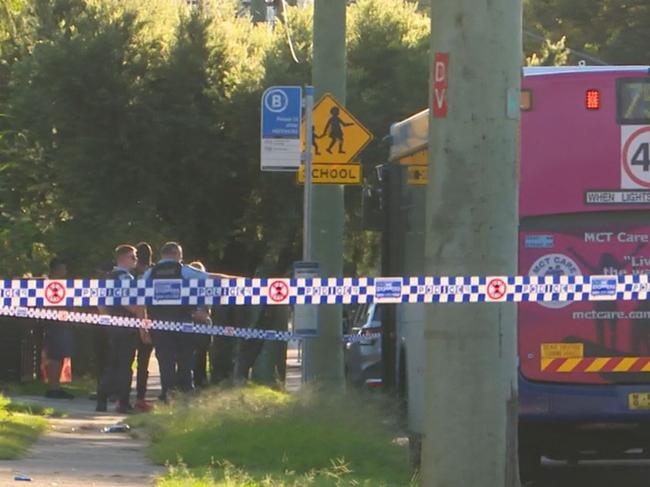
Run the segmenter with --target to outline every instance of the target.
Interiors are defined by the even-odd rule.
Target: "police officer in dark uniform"
[[[108,333],[108,347],[106,361],[98,389],[96,410],[102,412],[107,411],[107,401],[109,396],[114,395],[118,398],[117,412],[123,414],[133,411],[129,399],[132,375],[131,366],[133,361],[138,338],[138,329],[119,327],[112,327]],[[131,280],[135,279],[132,273],[136,265],[136,248],[130,245],[122,244],[115,249],[116,266],[107,278]],[[144,319],[146,315],[146,310],[144,306],[129,305],[121,306],[102,307],[101,311],[106,314]]]
[[[162,391],[160,399],[166,402],[169,391],[176,390],[187,392],[192,390],[192,358],[194,346],[194,337],[190,334],[178,332],[155,330],[151,334],[159,365]],[[205,272],[182,264],[182,248],[177,242],[167,242],[162,247],[160,261],[143,275],[143,280],[174,279],[191,279],[224,278],[236,277],[223,274]],[[188,323],[193,321],[192,314],[196,307],[189,306],[164,305],[148,306],[148,315],[151,320],[170,321]]]

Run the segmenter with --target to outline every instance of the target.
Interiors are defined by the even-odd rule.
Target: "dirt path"
[[[155,477],[164,472],[164,467],[152,465],[145,456],[146,440],[135,439],[128,433],[103,433],[101,429],[123,420],[125,416],[110,412],[106,413],[95,413],[95,402],[84,397],[79,397],[72,400],[57,400],[40,397],[20,396],[14,400],[51,407],[67,413],[67,417],[50,419],[50,427],[22,459],[0,461],[0,486],[18,486],[23,485],[73,487],[96,487],[129,486],[136,487],[153,485]],[[151,358],[148,399],[154,399],[159,392],[159,378],[155,358]],[[14,480],[15,475],[24,474],[32,479],[29,483]]]
[[[50,418],[50,428],[36,443],[22,459],[0,461],[0,486],[19,486],[24,483],[13,479],[17,475],[27,475],[32,481],[24,485],[74,487],[136,487],[153,485],[155,477],[165,472],[164,467],[152,465],[145,456],[146,440],[133,438],[129,433],[103,433],[101,429],[123,420],[125,416],[112,413],[95,413],[95,402],[83,397],[72,400],[56,400],[30,396],[22,396],[12,398],[18,401],[48,406],[67,413],[67,418]],[[299,390],[301,381],[301,362],[296,350],[291,349],[287,362],[287,388],[291,391]],[[153,401],[159,392],[159,378],[155,357],[151,357],[148,399]]]
[[[15,475],[21,474],[29,476],[32,480],[28,485],[76,487],[89,486],[134,486],[153,485],[153,478],[165,470],[161,467],[152,465],[146,458],[144,452],[146,445],[145,441],[133,439],[128,433],[105,433],[100,430],[122,420],[124,416],[107,413],[95,413],[94,402],[84,398],[77,398],[71,401],[49,400],[36,397],[17,397],[16,400],[50,406],[67,412],[68,417],[50,419],[50,430],[41,437],[24,458],[18,460],[4,461],[0,462],[0,485],[19,485],[23,482],[14,481]]]

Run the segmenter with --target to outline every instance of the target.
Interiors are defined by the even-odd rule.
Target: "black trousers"
[[[136,398],[139,400],[144,400],[146,395],[148,378],[148,367],[153,348],[153,345],[144,343],[140,338],[138,338],[137,353],[137,364],[136,387]]]
[[[122,404],[128,404],[131,385],[132,374],[131,365],[133,361],[137,342],[137,331],[129,329],[113,329],[108,331],[108,344],[105,364],[98,390],[98,402],[105,401],[109,396],[114,394]]]
[[[236,344],[236,339],[231,337],[218,336],[214,336],[210,350],[210,380],[211,384],[218,384],[224,381],[230,381],[233,377],[234,365],[233,361],[234,355],[234,348]]]
[[[182,392],[188,392],[192,390],[192,362],[194,346],[194,335],[178,332],[156,331],[152,333],[152,338],[158,360],[160,373],[162,391],[161,395],[163,399],[167,399],[167,394],[173,390],[178,390]]]
[[[105,372],[108,354],[109,338],[109,333],[111,330],[101,327],[95,327],[94,332],[95,369],[95,373],[97,382],[96,387],[96,391],[99,392],[102,380]]]
[[[207,356],[211,343],[211,337],[207,335],[199,335],[194,337],[193,368],[193,379],[195,387],[203,387],[207,385]]]

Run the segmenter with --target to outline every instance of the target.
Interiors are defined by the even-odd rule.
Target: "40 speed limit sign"
[[[621,140],[622,144],[621,161],[622,166],[621,175],[621,185],[622,189],[650,189],[650,126],[640,126],[622,126],[621,131]]]

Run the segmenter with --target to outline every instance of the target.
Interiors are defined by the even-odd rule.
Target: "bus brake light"
[[[586,91],[586,108],[589,110],[598,110],[600,107],[600,94],[599,90],[594,89],[590,89]]]

